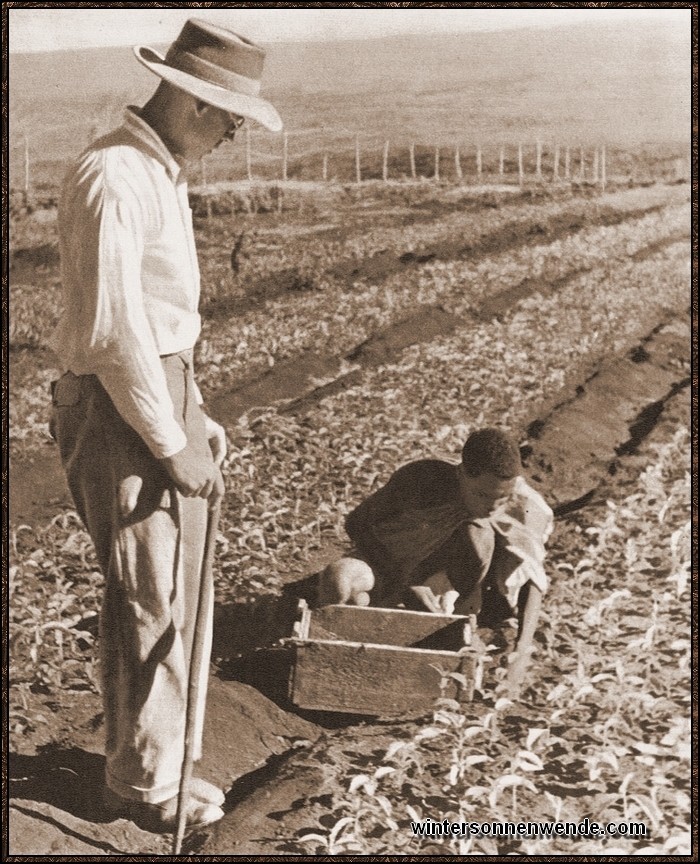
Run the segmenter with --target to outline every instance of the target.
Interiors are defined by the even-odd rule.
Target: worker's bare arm
[[[526,601],[522,616],[515,650],[510,660],[506,678],[506,683],[511,697],[515,698],[519,695],[526,673],[533,647],[533,641],[540,614],[542,602],[542,592],[533,583],[529,583]]]

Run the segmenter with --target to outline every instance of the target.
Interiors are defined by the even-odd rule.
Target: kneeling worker
[[[423,460],[407,464],[394,473],[387,484],[359,505],[346,519],[346,530],[354,545],[353,557],[344,557],[328,566],[322,575],[319,594],[320,604],[343,603],[358,605],[400,606],[437,612],[476,615],[479,626],[491,627],[517,614],[519,625],[516,649],[509,665],[508,683],[515,694],[523,682],[547,580],[544,569],[545,545],[553,526],[553,512],[546,502],[523,478],[519,447],[508,435],[497,429],[488,428],[472,432],[463,448],[461,464],[455,465],[439,460]]]

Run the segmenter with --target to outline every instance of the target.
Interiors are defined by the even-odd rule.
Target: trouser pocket
[[[65,466],[75,448],[77,439],[84,433],[86,418],[85,380],[88,376],[77,376],[70,372],[66,372],[61,378],[51,383],[51,412],[49,424],[49,431],[52,437],[58,444],[62,462]]]
[[[72,407],[78,404],[82,397],[82,376],[76,376],[71,371],[67,372],[57,380],[51,382],[51,394],[53,407]]]

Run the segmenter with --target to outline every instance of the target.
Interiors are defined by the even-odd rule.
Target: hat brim
[[[135,46],[133,50],[137,58],[144,66],[164,80],[209,104],[226,111],[254,120],[273,132],[279,132],[283,127],[283,123],[276,109],[264,99],[235,92],[208,82],[172,67],[165,63],[164,57],[148,46]]]

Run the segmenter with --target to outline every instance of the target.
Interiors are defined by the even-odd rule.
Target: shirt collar
[[[149,124],[140,117],[135,107],[130,106],[125,109],[124,120],[124,125],[126,129],[148,147],[152,153],[164,166],[173,181],[177,182],[180,175],[181,167],[170,152],[165,144]]]

